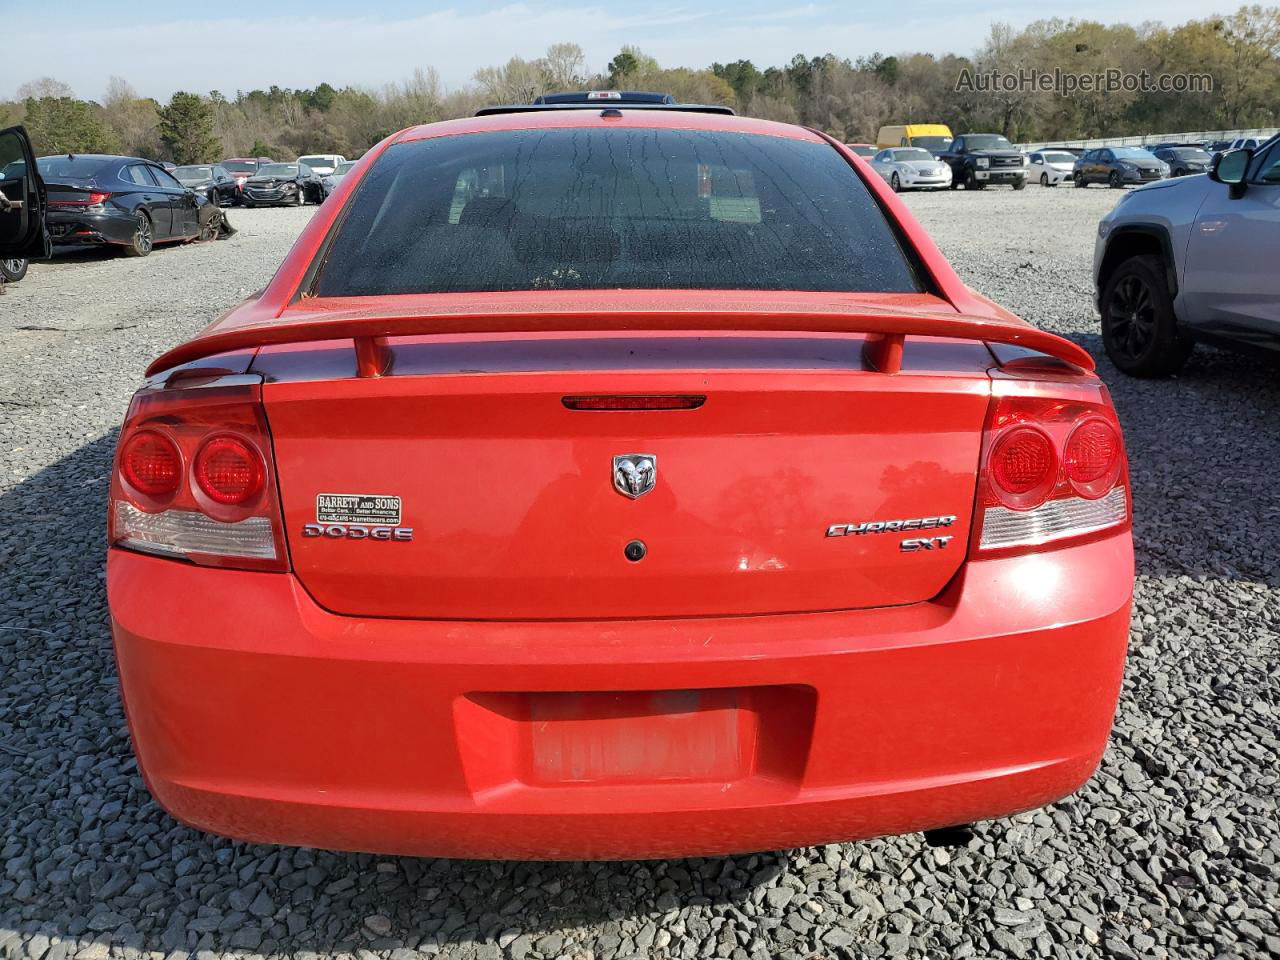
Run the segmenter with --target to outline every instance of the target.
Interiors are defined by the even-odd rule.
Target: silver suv
[[[1280,142],[1279,135],[1253,149],[1235,149],[1215,157],[1208,174],[1159,181],[1128,192],[1099,224],[1094,255],[1094,278],[1104,346],[1112,362],[1123,372],[1136,376],[1165,376],[1180,370],[1197,341],[1230,347],[1280,352]]]

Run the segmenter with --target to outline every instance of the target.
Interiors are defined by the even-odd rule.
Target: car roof
[[[81,153],[60,153],[39,156],[36,160],[45,159],[58,159],[70,157],[76,159],[92,160],[105,162],[116,161],[138,162],[159,166],[160,162],[137,157],[118,155],[112,155]]]
[[[688,130],[721,133],[746,133],[819,143],[826,142],[817,132],[796,125],[731,115],[645,109],[629,109],[625,106],[605,106],[598,111],[581,109],[494,114],[425,124],[403,130],[393,142],[404,143],[447,136],[493,132],[560,128],[649,129]],[[614,116],[606,118],[601,115],[606,111]]]

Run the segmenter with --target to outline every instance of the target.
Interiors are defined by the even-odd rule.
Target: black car
[[[1162,179],[1169,175],[1169,166],[1146,149],[1137,147],[1113,147],[1092,149],[1085,152],[1075,163],[1072,179],[1076,187],[1085,187],[1092,183],[1105,183],[1114,188],[1121,188],[1129,184],[1140,184]]]
[[[238,201],[239,191],[235,179],[230,172],[220,165],[190,165],[178,167],[171,173],[182,185],[204,195],[212,203],[231,205]]]
[[[1152,152],[1155,157],[1165,163],[1169,168],[1169,176],[1174,177],[1207,173],[1212,159],[1209,153],[1197,146],[1189,145],[1172,145],[1155,148]]]
[[[217,207],[203,196],[183,186],[156,163],[135,157],[99,155],[59,155],[38,158],[35,165],[47,191],[45,223],[52,242],[62,245],[113,245],[121,247],[128,256],[147,256],[157,243],[215,238],[222,220]],[[21,176],[20,161],[6,167],[0,177]]]
[[[264,205],[303,205],[309,202],[320,203],[324,200],[324,188],[319,176],[303,163],[273,163],[261,165],[255,174],[245,181],[241,195],[242,203],[248,207]]]
[[[992,184],[1007,184],[1017,191],[1026,187],[1027,169],[1025,156],[1003,136],[995,134],[966,134],[955,137],[947,149],[938,153],[937,157],[952,168],[951,189],[963,185],[966,190],[981,190]]]

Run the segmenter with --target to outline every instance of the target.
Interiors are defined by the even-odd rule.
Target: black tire
[[[901,186],[900,179],[896,171],[891,175],[890,184],[891,190],[896,193],[901,191]]]
[[[1085,188],[1087,184],[1082,173],[1077,171],[1073,175],[1073,183],[1076,188]]]
[[[1026,182],[1025,178],[1014,181],[1012,185],[1015,191],[1020,191],[1026,188]]]
[[[1039,180],[1041,188],[1046,188],[1050,186],[1049,179],[1047,173],[1042,173]]]
[[[979,183],[972,168],[965,170],[964,186],[966,190],[980,190],[984,188],[986,184]]]
[[[24,278],[28,270],[29,262],[25,259],[1,259],[0,264],[0,277],[6,282],[17,282]]]
[[[215,213],[208,218],[200,228],[197,239],[201,242],[209,242],[217,239],[219,230],[219,224],[221,217],[219,213]]]
[[[1118,171],[1112,170],[1108,178],[1108,184],[1111,189],[1123,189],[1123,184]]]
[[[306,198],[305,187],[304,185],[298,185],[297,194],[294,202],[296,206],[304,206],[307,202]]]
[[[1165,264],[1159,256],[1141,255],[1125,260],[1114,269],[1105,283],[1100,300],[1103,344],[1109,359],[1124,373],[1137,377],[1161,377],[1170,375],[1182,369],[1195,344],[1179,333],[1166,278]]]
[[[124,254],[131,257],[144,257],[149,255],[154,247],[154,236],[152,222],[148,214],[144,211],[139,211],[136,216],[137,228],[131,240],[123,246]]]

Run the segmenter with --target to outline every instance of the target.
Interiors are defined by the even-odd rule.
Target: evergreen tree
[[[206,163],[217,159],[221,151],[221,143],[214,133],[214,116],[210,105],[197,95],[184,92],[174,93],[168,105],[159,109],[160,121],[158,129],[161,140],[172,155],[173,160],[179,164]]]

